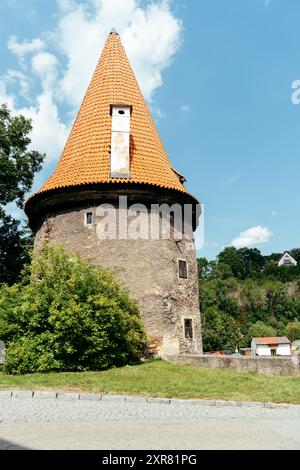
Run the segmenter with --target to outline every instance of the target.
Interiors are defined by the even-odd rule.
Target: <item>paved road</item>
[[[129,402],[118,398],[112,399],[108,397],[102,400],[74,399],[69,394],[59,399],[50,398],[10,398],[1,393],[0,398],[0,449],[117,449],[166,449],[170,450],[187,449],[300,449],[300,407],[266,408],[260,405],[254,405],[247,407],[216,405],[178,401],[171,404],[138,400]]]

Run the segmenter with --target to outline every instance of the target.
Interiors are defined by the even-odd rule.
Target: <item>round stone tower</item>
[[[59,162],[53,174],[42,188],[27,201],[25,210],[34,233],[36,246],[46,242],[64,244],[67,250],[75,252],[86,258],[93,264],[105,267],[114,272],[138,302],[152,351],[163,356],[202,352],[201,327],[198,294],[198,274],[193,234],[198,222],[199,213],[197,200],[189,194],[183,184],[185,180],[183,176],[173,169],[162,143],[127,58],[118,34],[114,30],[109,36]]]

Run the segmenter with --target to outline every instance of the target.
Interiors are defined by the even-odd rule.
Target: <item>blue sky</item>
[[[36,132],[33,136],[33,145],[48,155],[45,168],[34,184],[37,189],[54,168],[83,93],[100,52],[107,32],[114,26],[118,29],[150,105],[159,130],[173,165],[188,178],[187,188],[205,205],[205,246],[199,254],[211,258],[232,241],[238,246],[243,243],[260,248],[263,253],[278,252],[300,246],[299,191],[300,159],[300,106],[292,103],[292,83],[300,78],[300,2],[295,0],[180,0],[171,2],[157,1],[153,3],[131,0],[86,0],[83,7],[79,0],[1,0],[0,37],[0,100],[6,100],[15,112],[22,111],[36,121]],[[132,31],[138,34],[138,45],[132,43]],[[87,54],[83,54],[79,47],[87,47]]]

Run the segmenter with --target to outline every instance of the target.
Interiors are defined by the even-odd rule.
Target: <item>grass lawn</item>
[[[300,404],[300,377],[277,377],[259,376],[253,373],[241,373],[220,369],[208,369],[185,365],[179,365],[159,360],[134,366],[129,366],[98,372],[37,374],[18,376],[10,376],[0,373],[0,389],[53,390],[75,391],[150,396],[154,397],[215,399],[284,403],[295,403]]]

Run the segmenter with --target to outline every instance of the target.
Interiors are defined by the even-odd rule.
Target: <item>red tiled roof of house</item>
[[[38,194],[52,190],[74,186],[99,183],[143,183],[187,193],[186,189],[179,180],[178,172],[174,171],[168,157],[152,119],[150,112],[140,90],[134,74],[130,65],[118,34],[113,31],[108,37],[98,64],[58,164],[53,174],[40,190]],[[112,119],[110,112],[111,105],[120,104],[132,106],[130,146],[130,178],[110,178],[110,154]]]
[[[257,345],[258,344],[290,344],[290,340],[286,337],[265,337],[263,338],[253,338],[253,341],[255,341]]]

